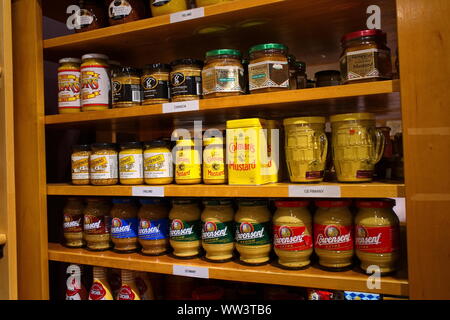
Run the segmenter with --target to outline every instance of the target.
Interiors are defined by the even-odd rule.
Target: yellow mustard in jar
[[[151,185],[160,185],[169,184],[173,182],[174,171],[173,166],[173,158],[172,153],[168,146],[166,142],[162,140],[155,140],[153,141],[144,143],[144,173],[145,183]]]
[[[225,184],[227,181],[227,174],[225,156],[224,146],[224,142],[223,138],[219,137],[211,137],[209,138],[205,138],[203,142],[204,146],[203,157],[203,180],[205,184]]]
[[[110,215],[110,207],[109,203],[106,199],[98,198],[88,198],[86,207],[83,211],[84,221],[84,236],[89,250],[98,251],[108,250],[111,246],[110,223],[111,222]]]
[[[192,59],[179,59],[171,63],[172,70],[170,74],[170,95],[173,102],[196,100],[200,99],[202,92],[202,81],[201,74],[203,65],[203,61]]]
[[[175,166],[176,164],[175,176],[175,180],[177,184],[197,184],[201,183],[202,179],[201,172],[201,163],[200,159],[201,155],[201,144],[198,140],[186,139],[182,138],[177,141],[176,145]]]
[[[154,17],[162,15],[169,14],[177,12],[186,10],[188,9],[187,0],[150,0],[150,3],[152,15]]]
[[[137,216],[138,210],[134,202],[134,200],[125,198],[117,198],[113,200],[113,206],[110,214],[112,219],[111,222],[111,236],[115,251],[121,253],[128,253],[135,252],[138,247],[138,226],[139,222]]]
[[[91,153],[91,149],[90,145],[77,145],[73,146],[73,152],[71,158],[72,183],[75,185],[89,185],[90,181],[90,173],[89,160]]]
[[[166,253],[169,247],[169,226],[168,219],[169,211],[165,202],[161,199],[142,198],[140,201],[141,206],[138,213],[139,225],[138,233],[139,241],[142,247],[142,253],[146,255],[160,255]]]
[[[107,56],[102,54],[87,54],[82,56],[81,73],[81,103],[82,111],[95,111],[108,109],[110,102],[110,88],[111,90],[110,76]]]
[[[143,157],[142,144],[139,142],[127,142],[120,145],[121,150],[119,154],[119,169],[120,183],[126,185],[136,185],[144,183],[143,172]]]
[[[58,75],[58,112],[61,114],[72,113],[76,113],[81,112],[81,99],[80,92],[81,94],[80,75],[81,77],[80,68],[81,60],[76,58],[64,58],[59,60]]]
[[[92,155],[91,153],[89,162],[90,168],[90,180],[92,185],[113,185],[118,183],[118,154],[115,148],[115,144],[109,143],[96,143],[91,146],[92,150]]]
[[[284,120],[285,134],[285,151],[288,170],[291,182],[300,182],[304,183],[311,182],[319,182],[323,181],[328,149],[328,141],[325,132],[325,117],[299,117],[297,118],[289,118]]]
[[[174,199],[172,208],[169,214],[170,224],[169,234],[170,236],[170,244],[174,251],[173,252],[174,256],[181,258],[191,258],[195,257],[200,253],[201,245],[201,212],[195,199]]]
[[[83,235],[83,215],[84,205],[82,199],[73,197],[68,198],[65,206],[63,210],[63,230],[65,241],[65,246],[72,248],[79,248],[84,247],[85,243]]]
[[[160,104],[169,102],[170,96],[170,83],[169,79],[170,71],[170,66],[166,64],[156,63],[156,64],[145,65],[141,78],[141,84],[143,92],[143,100],[142,105]]]

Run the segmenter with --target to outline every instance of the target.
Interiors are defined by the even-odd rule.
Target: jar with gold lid
[[[170,90],[171,100],[175,102],[183,101],[198,100],[200,99],[202,92],[202,81],[201,74],[203,65],[203,61],[192,59],[179,59],[171,63],[172,69],[170,75]]]
[[[158,63],[146,65],[143,70],[141,78],[141,84],[143,92],[143,100],[142,105],[160,104],[169,102],[170,96],[170,84],[169,80],[170,70],[170,65],[166,64]]]

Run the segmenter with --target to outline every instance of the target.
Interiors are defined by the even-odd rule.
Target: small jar
[[[143,172],[143,155],[142,144],[139,142],[127,142],[121,144],[120,147],[121,150],[119,154],[119,171],[120,183],[126,185],[138,185],[144,183]]]
[[[297,89],[302,89],[307,88],[307,80],[306,67],[306,63],[301,61],[296,61],[295,66],[296,64],[297,74],[296,72],[297,82]]]
[[[163,185],[172,183],[174,174],[173,165],[172,153],[168,145],[165,141],[161,140],[156,140],[150,142],[144,143],[144,173],[145,183],[151,185]]]
[[[89,250],[98,251],[108,250],[111,246],[110,223],[111,223],[110,214],[110,206],[107,200],[100,198],[87,198],[87,204],[83,212],[84,218],[84,236]]]
[[[346,34],[341,40],[343,51],[340,58],[340,65],[342,80],[342,84],[392,79],[392,68],[390,48],[387,45],[386,33],[378,29],[358,31]]]
[[[89,185],[90,181],[90,171],[89,160],[91,153],[91,149],[90,145],[76,145],[72,147],[73,151],[71,157],[71,161],[72,183],[75,185]]]
[[[85,242],[83,236],[83,215],[84,205],[82,199],[73,197],[68,198],[65,206],[63,210],[64,219],[63,226],[63,230],[65,241],[65,246],[72,248],[80,248],[84,246]]]
[[[320,71],[315,73],[315,82],[316,82],[315,86],[317,87],[336,86],[341,84],[341,76],[339,71],[335,70],[323,70],[325,71]]]
[[[80,75],[81,77],[80,68],[81,60],[76,58],[64,58],[59,60],[58,75],[58,112],[61,114],[72,113],[76,113],[81,112],[81,90]]]
[[[187,10],[188,8],[187,0],[173,0],[169,1],[165,0],[150,0],[150,5],[153,18],[154,17],[173,13],[181,11]]]
[[[128,253],[135,252],[138,247],[138,228],[139,222],[137,216],[138,209],[132,199],[121,198],[113,199],[113,206],[110,213],[112,219],[111,224],[111,238],[114,245],[114,251],[121,253]]]
[[[118,154],[116,150],[115,144],[109,143],[96,143],[91,146],[92,152],[89,160],[91,184],[94,185],[114,185],[118,183]]]
[[[297,75],[296,58],[294,55],[290,54],[288,55],[289,75],[289,88],[290,90],[294,90],[297,89]]]
[[[165,203],[162,199],[156,199],[146,198],[140,200],[141,207],[138,212],[139,224],[138,235],[140,243],[142,247],[142,254],[147,255],[160,255],[166,253],[169,248],[169,224],[168,219],[169,211]]]
[[[114,25],[126,23],[142,19],[146,17],[146,9],[145,5],[144,0],[105,0],[105,4],[107,7],[109,18],[109,24]]]
[[[129,67],[120,67],[114,74],[112,80],[112,104],[113,108],[118,108],[138,106],[141,104],[141,86],[140,75],[139,70]]]
[[[200,152],[201,154],[201,143],[196,140],[190,139],[185,139],[181,138],[181,139],[177,141],[176,146],[175,163],[176,167],[175,172],[175,180],[177,184],[198,184],[202,182]]]
[[[219,49],[206,52],[206,62],[202,72],[202,82],[203,98],[211,98],[240,95],[244,93],[244,70],[241,61],[241,55],[240,51],[232,49]]]
[[[83,32],[97,29],[102,28],[107,26],[107,22],[106,11],[103,4],[98,0],[81,0],[77,2],[80,9],[78,13],[80,20],[80,25],[75,28],[76,33]]]
[[[145,65],[141,78],[141,84],[143,91],[143,100],[142,105],[160,104],[169,102],[170,98],[170,87],[169,83],[170,67],[168,64],[156,63],[156,64]]]
[[[202,93],[201,82],[202,84],[201,74],[203,65],[203,61],[192,59],[179,59],[171,63],[172,69],[170,75],[171,86],[170,89],[171,100],[175,102],[194,100],[199,100]]]
[[[105,55],[101,54],[87,54],[82,56],[81,73],[81,103],[82,111],[94,111],[105,110],[109,108],[110,98],[110,87],[111,89],[109,66],[107,62],[109,58]]]
[[[208,138],[205,138],[203,142],[204,147],[203,156],[203,180],[205,184],[225,184],[227,181],[227,171],[225,157],[224,143],[224,139],[220,137],[212,137]]]
[[[252,47],[249,52],[250,56],[249,73],[249,88],[251,93],[260,93],[277,91],[289,89],[289,66],[287,56],[288,48],[282,44],[272,43],[262,44]]]

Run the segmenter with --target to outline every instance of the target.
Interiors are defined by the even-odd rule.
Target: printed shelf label
[[[134,186],[136,187],[132,187],[132,196],[147,197],[164,197],[164,187],[143,187],[137,186],[139,187]]]
[[[204,9],[205,8],[201,7],[200,8],[196,8],[188,10],[178,12],[170,14],[170,23],[175,23],[183,21],[195,19],[199,18],[204,17],[205,13],[204,14]]]
[[[209,269],[204,267],[187,266],[179,265],[173,265],[173,275],[184,276],[197,278],[201,278],[208,279],[209,277]]]
[[[192,100],[194,101],[189,101],[177,102],[167,103],[163,104],[163,113],[174,113],[179,112],[194,111],[198,111],[199,109],[199,101],[197,100]]]
[[[289,197],[301,197],[316,198],[314,197],[320,198],[324,197],[335,198],[341,198],[341,190],[340,186],[322,186],[324,185],[312,186],[289,185]]]

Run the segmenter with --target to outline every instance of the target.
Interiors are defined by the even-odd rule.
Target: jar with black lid
[[[199,100],[202,93],[202,84],[201,73],[203,65],[202,61],[194,59],[180,59],[172,62],[171,64],[172,70],[170,74],[171,85],[170,90],[171,100],[175,102],[194,100]]]
[[[295,64],[297,72],[296,74],[297,80],[297,89],[303,89],[307,87],[307,80],[306,67],[306,63],[301,61],[296,61]]]
[[[77,13],[79,17],[79,26],[76,26],[75,31],[76,33],[83,32],[93,30],[107,26],[107,20],[105,8],[101,0],[79,0],[78,5],[80,9]]]
[[[112,102],[113,108],[119,108],[126,107],[139,106],[141,102],[141,83],[140,74],[139,70],[131,67],[121,67],[116,70],[113,76],[112,83]]]
[[[125,23],[142,19],[146,17],[146,6],[144,0],[104,0],[107,7],[109,19],[109,25],[115,25]]]
[[[316,87],[335,86],[342,84],[341,83],[341,75],[339,71],[335,70],[325,70],[317,72],[315,74]]]
[[[143,100],[142,105],[162,104],[170,101],[170,90],[169,81],[170,69],[171,71],[170,65],[161,63],[156,63],[154,64],[150,64],[145,66],[141,77],[141,82],[143,93]]]

